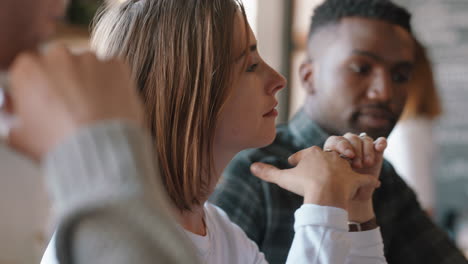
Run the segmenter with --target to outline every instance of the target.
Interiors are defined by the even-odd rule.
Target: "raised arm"
[[[125,65],[115,60],[103,62],[90,53],[78,56],[73,55],[62,47],[56,47],[48,55],[22,54],[15,63],[11,72],[11,87],[12,113],[20,120],[11,133],[9,144],[25,155],[43,164],[60,223],[56,236],[56,244],[59,263],[196,263],[197,259],[180,234],[169,215],[165,195],[160,184],[150,137],[143,131],[141,106],[133,82]]]

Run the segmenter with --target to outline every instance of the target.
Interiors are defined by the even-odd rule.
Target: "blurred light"
[[[244,0],[243,2],[245,9],[248,21],[255,35],[257,35],[257,27],[258,7],[258,0]]]

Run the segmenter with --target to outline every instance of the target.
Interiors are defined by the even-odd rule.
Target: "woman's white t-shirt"
[[[361,232],[348,232],[348,214],[345,210],[333,207],[305,204],[296,211],[294,228],[296,233],[286,263],[291,264],[382,264],[386,263],[383,251],[383,243],[379,228],[373,230]],[[185,231],[187,238],[192,241],[195,249],[199,256],[201,263],[212,264],[250,264],[267,263],[263,254],[259,251],[258,247],[237,225],[230,221],[225,211],[209,203],[205,203],[205,221],[207,228],[207,236],[201,236]],[[58,264],[55,254],[54,240],[52,239],[40,264]]]
[[[259,252],[258,246],[254,242],[250,240],[240,227],[230,221],[226,213],[214,205],[206,203],[204,208],[205,212],[205,221],[207,228],[207,232],[206,236],[197,235],[185,230],[183,231],[193,243],[202,263],[212,264],[219,263],[235,263],[241,264],[250,263],[254,264],[261,263],[266,263],[263,253]]]

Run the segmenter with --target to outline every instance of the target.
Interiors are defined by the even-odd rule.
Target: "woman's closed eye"
[[[256,68],[257,69],[259,65],[260,64],[256,63],[254,64],[253,64],[247,67],[246,72],[255,72]]]

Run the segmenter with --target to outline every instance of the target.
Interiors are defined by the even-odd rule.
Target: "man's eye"
[[[366,75],[371,72],[371,66],[366,64],[351,64],[350,67],[350,69],[354,72],[359,74]]]
[[[253,64],[249,66],[246,71],[249,72],[253,72],[257,69],[258,65],[259,64]]]
[[[405,83],[409,81],[411,77],[409,73],[394,73],[392,76],[392,81],[396,83]]]
[[[411,80],[412,76],[412,68],[410,67],[400,67],[399,69],[395,69],[392,73],[392,81],[399,84],[408,82]]]

